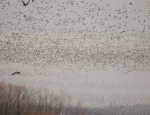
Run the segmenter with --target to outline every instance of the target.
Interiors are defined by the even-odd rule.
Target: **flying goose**
[[[23,6],[25,6],[29,5],[30,0],[26,3],[22,0]],[[32,1],[33,1],[34,0],[32,0]]]
[[[21,73],[17,71],[11,74],[12,76],[16,74],[21,74]]]

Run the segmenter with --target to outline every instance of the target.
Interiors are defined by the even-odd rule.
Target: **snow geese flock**
[[[0,49],[0,62],[6,61],[11,62],[39,64],[53,64],[57,65],[59,63],[71,63],[75,64],[82,63],[87,66],[90,64],[94,65],[94,67],[107,65],[112,66],[118,68],[127,68],[130,70],[150,70],[150,48],[149,50],[150,42],[150,2],[146,1],[142,2],[134,0],[121,1],[115,0],[110,1],[108,0],[60,0],[36,0],[31,2],[27,0],[21,0],[13,1],[1,0],[0,3]]]

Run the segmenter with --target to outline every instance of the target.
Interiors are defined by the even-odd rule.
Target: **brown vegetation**
[[[26,87],[17,85],[7,84],[3,82],[0,82],[0,115],[62,115],[83,115],[83,112],[79,104],[78,103],[76,107],[72,107],[69,99],[69,102],[68,99],[65,99],[56,95],[51,94],[45,95],[40,92],[41,93],[34,92],[31,93]]]

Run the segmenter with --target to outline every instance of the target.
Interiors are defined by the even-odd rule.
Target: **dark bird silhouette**
[[[132,1],[131,3],[130,1],[130,5],[133,5]]]
[[[20,74],[18,75],[22,74],[19,72],[15,72],[11,74],[12,76],[16,74]]]
[[[25,6],[29,5],[30,0],[26,3],[22,0],[23,6]],[[35,0],[31,0],[33,1]]]

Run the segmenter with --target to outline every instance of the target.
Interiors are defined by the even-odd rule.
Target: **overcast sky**
[[[150,62],[150,52],[149,48],[150,44],[150,4],[149,0],[33,0],[36,2],[31,2],[25,7],[23,5],[21,0],[0,0],[0,63],[10,62],[15,63],[13,68],[9,70],[10,65],[6,66],[0,65],[2,69],[0,72],[2,79],[6,78],[7,81],[9,72],[19,70],[29,75],[37,72],[37,81],[41,83],[40,87],[45,85],[56,88],[60,88],[67,87],[66,90],[72,92],[72,89],[76,89],[74,93],[76,95],[80,90],[79,96],[86,102],[87,100],[88,105],[92,103],[99,106],[101,98],[100,97],[101,94],[100,89],[104,92],[102,97],[106,98],[102,101],[110,103],[113,100],[119,99],[121,103],[143,102],[150,102],[149,96],[150,92],[149,91],[150,85],[148,84],[150,80],[149,78]],[[148,48],[123,52],[116,51],[107,53],[105,48],[98,47],[102,45],[116,46],[121,45],[133,47],[137,45],[141,48],[146,47]],[[26,64],[44,65],[49,64],[50,68],[47,68],[47,79],[43,79],[43,75],[38,76],[38,71],[42,73],[41,68],[37,71],[33,71],[35,67],[24,69],[23,65],[16,66],[16,62]],[[35,85],[35,77],[31,75],[31,79],[27,79],[30,77],[19,77],[23,82],[25,81],[30,84]],[[127,77],[117,73],[125,69],[126,68],[128,72],[137,71]],[[60,69],[52,70],[51,66],[62,62],[61,67],[63,74],[58,70]],[[85,70],[89,72],[89,73],[78,75],[78,70],[82,70],[83,66],[85,66]],[[71,71],[67,78],[65,68],[69,70],[75,70],[74,75]],[[10,81],[17,81],[16,77],[9,76],[11,77]],[[77,71],[72,65],[77,62]],[[103,75],[101,71],[106,71],[107,75]],[[56,71],[59,77],[53,76]],[[97,69],[95,72],[91,73],[96,67],[97,65]],[[72,46],[80,44],[78,48]],[[82,49],[83,44],[88,46]],[[129,49],[126,47],[122,47],[123,50]],[[48,76],[52,75],[54,81]],[[34,42],[35,39],[41,41],[39,42]],[[61,42],[62,44],[57,45],[57,42]],[[109,66],[107,69],[106,65],[111,66],[109,71]],[[71,43],[71,47],[66,46]],[[45,67],[43,74],[45,77]],[[76,86],[80,84],[82,88]],[[27,4],[28,0],[24,0]],[[3,75],[3,71],[7,73]],[[91,92],[91,95],[86,94]],[[64,43],[63,48],[61,45]],[[16,40],[19,43],[15,43]],[[68,64],[64,64],[66,61]],[[53,73],[49,73],[50,70]],[[72,87],[69,87],[71,83]],[[92,95],[92,90],[94,94]],[[107,94],[109,98],[106,97]]]
[[[122,44],[127,43],[142,43],[144,42],[150,45],[150,4],[149,0],[35,0],[35,2],[30,2],[28,6],[24,7],[21,0],[6,0],[4,1],[0,1],[0,26],[1,24],[0,31],[0,36],[2,37],[11,35],[18,34],[23,37],[29,38],[30,37],[38,37],[36,38],[48,37],[54,39],[69,39],[76,40],[74,39],[87,40],[99,40],[103,43],[107,43],[107,39],[112,46],[116,43]],[[28,0],[24,0],[25,3]]]

